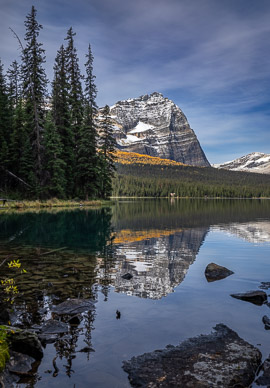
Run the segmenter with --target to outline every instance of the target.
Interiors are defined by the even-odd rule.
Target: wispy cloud
[[[85,60],[84,54],[90,41],[95,57],[94,63],[98,89],[98,101],[99,105],[112,104],[118,100],[158,91],[162,92],[178,104],[187,116],[211,162],[215,162],[227,160],[227,154],[239,156],[254,150],[270,153],[269,128],[270,102],[270,2],[266,0],[228,0],[224,1],[208,0],[138,0],[133,2],[122,0],[93,0],[89,2],[82,0],[50,0],[46,1],[30,0],[3,0],[0,12],[1,55],[5,65],[9,63],[19,54],[12,34],[7,30],[10,25],[23,37],[24,31],[23,21],[33,2],[38,10],[38,19],[45,26],[40,36],[47,54],[47,70],[51,79],[54,58],[57,50],[63,42],[67,29],[72,25],[77,33],[76,42],[82,68]],[[254,138],[254,129],[257,134]]]

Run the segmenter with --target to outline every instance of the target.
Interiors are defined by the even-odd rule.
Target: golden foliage
[[[181,232],[182,230],[183,229],[169,230],[155,230],[157,229],[148,230],[136,231],[128,229],[123,230],[119,231],[121,232],[117,232],[116,236],[113,242],[117,244],[134,242],[139,241],[141,241],[153,238],[158,238],[164,236],[168,236],[177,232]]]
[[[122,164],[148,164],[152,165],[169,166],[182,166],[185,164],[168,159],[164,159],[147,155],[140,154],[132,152],[116,151],[115,155],[116,157],[116,162]]]

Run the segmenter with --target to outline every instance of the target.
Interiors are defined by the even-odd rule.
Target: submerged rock
[[[249,291],[245,293],[243,293],[231,294],[231,296],[237,299],[239,299],[250,302],[257,305],[262,305],[267,299],[267,294],[263,291],[259,291],[255,290],[257,291]]]
[[[269,317],[265,315],[266,316],[263,316],[262,320],[265,326],[266,331],[267,330],[270,330],[270,319]]]
[[[205,276],[208,282],[212,282],[214,281],[223,279],[235,273],[225,267],[218,265],[214,263],[209,263],[211,264],[208,264],[205,270]]]
[[[95,309],[94,303],[95,302],[91,300],[79,299],[69,299],[55,306],[50,311],[58,315],[76,315],[83,312],[93,310]]]
[[[41,328],[41,333],[44,334],[58,334],[67,333],[69,329],[69,328],[68,324],[51,319],[52,320],[48,320]]]
[[[267,359],[264,362],[262,366],[262,370],[263,372],[262,376],[259,377],[256,381],[257,385],[270,386],[270,354]]]
[[[256,371],[260,364],[261,360],[261,354],[259,350],[239,337],[236,332],[221,323],[215,326],[215,332],[186,340],[177,346],[169,346],[165,349],[143,354],[128,361],[123,361],[123,368],[129,375],[130,384],[134,387],[150,388],[161,387],[179,387],[183,388],[188,387],[208,388],[220,387],[225,388],[235,386],[244,387],[248,387],[254,379]]]
[[[266,290],[270,288],[270,282],[261,282],[261,285],[258,287],[261,289],[265,289]]]
[[[122,275],[122,278],[126,280],[129,280],[133,278],[133,275],[129,273],[125,273],[127,274]]]

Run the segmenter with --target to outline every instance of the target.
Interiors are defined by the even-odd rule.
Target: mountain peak
[[[259,152],[253,152],[231,161],[220,164],[213,165],[213,167],[226,169],[236,171],[245,171],[250,172],[270,174],[270,154],[266,154]]]
[[[115,135],[119,148],[124,151],[144,154],[177,161],[186,164],[197,166],[210,166],[210,165],[203,152],[194,131],[191,129],[186,117],[180,108],[167,98],[158,92],[154,92],[149,95],[148,94],[135,98],[119,101],[115,105],[111,106],[111,115],[115,122]]]

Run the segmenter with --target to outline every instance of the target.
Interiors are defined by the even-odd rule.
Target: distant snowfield
[[[232,161],[229,161],[222,164],[213,164],[212,166],[216,168],[221,168],[230,170],[235,171],[242,171],[258,173],[270,174],[270,155],[258,152],[255,152],[241,157]]]

